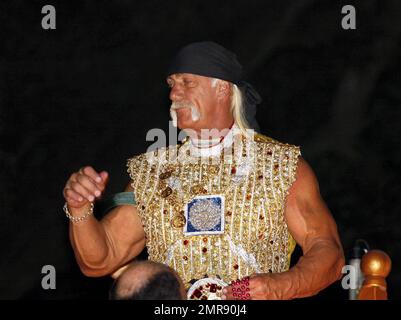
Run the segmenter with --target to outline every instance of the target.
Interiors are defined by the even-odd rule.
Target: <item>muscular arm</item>
[[[131,205],[125,205],[116,207],[112,210],[100,221],[92,216],[83,222],[77,223],[70,222],[70,238],[78,264],[85,275],[94,277],[106,275],[111,273],[119,267],[135,257],[142,251],[145,245],[145,234],[136,207]],[[84,206],[81,213],[76,213],[77,216],[81,215],[89,208]],[[126,191],[132,191],[131,186],[127,186]]]
[[[297,178],[289,191],[286,203],[285,218],[290,232],[303,251],[303,255],[295,266],[286,272],[272,275],[268,281],[267,292],[268,298],[285,299],[299,298],[314,295],[335,281],[339,279],[344,261],[342,246],[338,234],[336,224],[320,194],[317,180],[312,170],[305,160],[300,157],[297,170]]]

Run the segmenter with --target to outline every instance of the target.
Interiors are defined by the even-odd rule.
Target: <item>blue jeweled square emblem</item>
[[[193,235],[220,234],[224,232],[224,195],[206,195],[204,196],[198,196],[192,199],[185,207],[185,214],[186,222],[184,228],[184,233],[189,236]]]

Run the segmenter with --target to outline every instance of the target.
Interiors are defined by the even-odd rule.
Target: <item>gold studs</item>
[[[168,178],[171,177],[172,173],[172,171],[170,170],[168,171],[166,171],[160,174],[159,177],[159,178],[163,180]]]
[[[183,228],[186,222],[185,216],[181,214],[177,214],[172,218],[171,223],[172,227],[177,228],[175,229]]]
[[[205,194],[207,193],[207,189],[203,186],[198,184],[199,185],[195,185],[191,187],[191,193],[195,195],[201,194]]]
[[[162,191],[161,195],[163,198],[167,198],[170,194],[171,196],[172,190],[170,187],[167,187]]]

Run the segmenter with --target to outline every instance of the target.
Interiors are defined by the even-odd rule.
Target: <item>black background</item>
[[[106,299],[110,278],[91,279],[82,275],[76,265],[68,239],[68,223],[62,211],[62,189],[70,174],[86,164],[108,171],[111,177],[107,195],[121,191],[129,181],[125,165],[127,158],[144,151],[152,143],[145,140],[146,132],[152,128],[167,129],[169,100],[164,73],[170,58],[181,46],[193,41],[213,40],[236,52],[246,71],[248,78],[265,100],[256,113],[263,133],[276,139],[301,146],[303,156],[311,165],[319,179],[321,192],[336,220],[347,256],[355,240],[362,237],[374,248],[386,251],[392,257],[393,269],[388,279],[390,298],[401,298],[400,252],[400,184],[401,24],[401,1],[394,0],[335,1],[331,0],[227,1],[85,1],[1,1],[0,6],[0,106],[0,202],[1,222],[0,299]],[[341,7],[347,4],[355,5],[357,15],[357,30],[341,29]],[[57,290],[41,289],[41,267],[50,264],[57,270]],[[46,4],[54,5],[57,13],[57,30],[43,30],[41,7]],[[347,299],[347,293],[338,282],[312,299]]]

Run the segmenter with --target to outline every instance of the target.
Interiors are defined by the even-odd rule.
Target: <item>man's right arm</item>
[[[122,205],[111,210],[100,222],[92,215],[85,220],[77,223],[70,221],[70,239],[78,263],[82,271],[85,275],[95,277],[110,274],[123,265],[138,255],[145,248],[145,234],[136,207],[131,205]],[[98,183],[95,181],[97,173],[91,168],[87,167],[72,175],[70,179],[67,183],[64,192],[71,215],[76,217],[84,215],[90,208],[90,198],[95,196],[95,190],[103,191],[105,187],[105,181]],[[125,191],[133,191],[129,185]],[[106,180],[105,175],[101,173],[102,180]],[[80,198],[84,200],[79,201]]]

